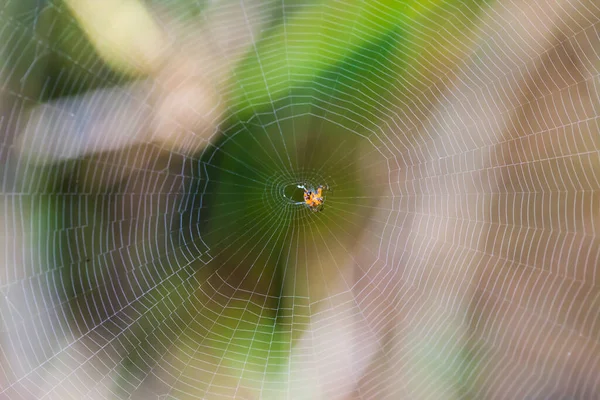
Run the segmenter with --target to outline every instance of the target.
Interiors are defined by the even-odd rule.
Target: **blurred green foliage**
[[[170,256],[167,244],[148,265],[133,265],[155,281],[145,284],[146,296],[157,304],[135,306],[141,313],[153,306],[156,312],[148,312],[129,328],[130,348],[124,370],[149,369],[151,364],[141,361],[154,351],[163,353],[167,350],[153,344],[167,324],[177,337],[193,322],[213,328],[187,337],[237,371],[274,374],[286,365],[281,355],[288,353],[293,336],[291,317],[307,320],[309,314],[306,300],[291,301],[287,296],[309,297],[308,280],[296,280],[291,269],[299,267],[288,254],[292,252],[315,252],[344,240],[350,248],[374,204],[369,185],[360,174],[360,147],[384,147],[377,133],[383,117],[398,111],[427,79],[435,80],[436,68],[424,69],[424,57],[452,65],[457,46],[469,36],[469,25],[485,0],[415,1],[318,1],[301,7],[290,1],[284,3],[286,20],[271,27],[235,71],[230,88],[230,113],[219,141],[199,154],[197,165],[185,167],[192,180],[183,190],[187,209],[169,216],[172,230],[164,234],[178,236],[181,231],[198,232],[210,250],[211,262],[193,262],[193,254],[184,255],[184,242]],[[27,85],[37,82],[40,92],[27,91],[33,99],[43,100],[84,92],[96,87],[122,84],[126,80],[105,67],[61,4],[54,1],[39,10],[25,58],[7,58],[25,74],[33,65],[37,71],[22,81]],[[69,244],[62,240],[60,252],[70,255],[70,266],[56,271],[69,289],[70,300],[85,309],[83,292],[94,289],[93,279],[110,261],[97,252],[110,249],[91,242],[105,238],[109,227],[97,211],[105,205],[99,198],[58,196],[33,200],[33,219],[43,225],[36,240],[62,232],[70,232]],[[45,191],[39,186],[33,191],[55,193],[77,192],[71,177],[83,165],[78,160],[43,170],[30,168],[27,175],[47,184]],[[317,215],[281,196],[287,186],[306,182],[312,185],[329,184],[334,190],[328,195],[325,212]],[[214,305],[199,293],[212,272],[241,291],[229,293],[232,301]],[[168,4],[190,6],[173,9],[192,21],[203,9],[194,2],[182,0]],[[186,260],[190,260],[188,267],[162,270],[159,265]],[[86,256],[73,256],[71,246],[82,246],[82,240],[89,243]],[[154,236],[148,230],[144,245],[153,247]],[[72,210],[86,210],[86,215],[72,216]],[[157,215],[153,226],[159,226],[164,216]],[[122,385],[130,379],[124,372]],[[82,318],[98,323],[97,317]],[[268,362],[267,370],[259,362]],[[16,34],[23,40],[24,31]]]

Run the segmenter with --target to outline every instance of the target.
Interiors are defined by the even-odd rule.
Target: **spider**
[[[330,189],[329,187],[320,185],[315,189],[311,187],[307,187],[306,185],[297,185],[297,187],[304,190],[304,201],[299,204],[303,204],[314,212],[318,212],[324,209],[324,204],[325,199],[324,192]]]

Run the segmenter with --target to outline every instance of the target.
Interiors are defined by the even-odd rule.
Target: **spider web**
[[[511,1],[286,1],[261,4],[260,15],[266,24],[235,69],[226,92],[231,104],[219,128],[194,155],[149,143],[39,165],[15,150],[17,134],[32,122],[27,110],[100,89],[125,87],[130,81],[101,61],[62,1],[6,1],[0,12],[2,94],[0,104],[2,177],[0,391],[6,398],[178,398],[437,399],[594,398],[600,391],[600,7],[593,0]],[[108,103],[97,97],[72,113],[106,116],[110,131],[132,132],[131,102],[149,109],[148,101],[124,90],[112,92]],[[173,0],[156,3],[190,26],[202,23],[207,3]],[[38,139],[44,148],[78,148],[67,140],[65,116],[58,113]],[[314,213],[302,204],[298,185],[327,187],[323,211]]]

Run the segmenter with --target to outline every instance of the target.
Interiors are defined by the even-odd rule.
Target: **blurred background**
[[[594,0],[321,0],[317,1],[219,0],[3,0],[0,17],[0,398],[15,399],[600,399],[600,5]],[[300,186],[326,187],[323,211],[314,212],[303,204]]]

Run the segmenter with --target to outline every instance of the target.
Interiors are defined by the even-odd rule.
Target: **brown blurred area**
[[[350,398],[596,399],[600,392],[600,79],[600,12],[597,1],[564,1],[542,2],[516,1],[496,3],[480,26],[487,38],[448,82],[432,112],[420,124],[417,137],[426,139],[402,155],[404,159],[416,161],[397,172],[400,209],[385,228],[381,248],[390,251],[388,259],[375,259],[368,253],[358,255],[359,265],[374,264],[365,277],[355,269],[358,285],[354,290],[354,300],[371,331],[356,336],[356,345],[375,337],[379,346],[356,382],[356,390]],[[397,198],[381,201],[378,220],[385,221]],[[367,248],[378,248],[380,238],[366,236]]]

